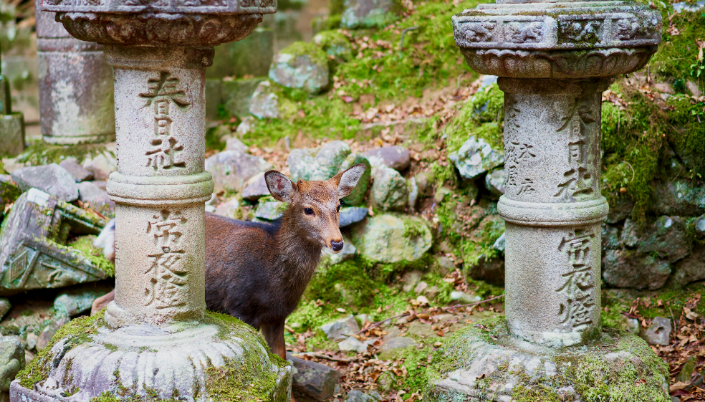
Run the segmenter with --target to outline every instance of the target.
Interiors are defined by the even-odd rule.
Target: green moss
[[[308,57],[316,65],[327,67],[328,63],[326,53],[320,48],[313,43],[297,41],[288,46],[279,52],[281,54],[287,54],[293,56],[292,60],[289,63],[292,67],[298,57]]]
[[[448,137],[447,148],[449,152],[456,152],[470,136],[482,139],[495,149],[504,150],[503,133],[504,101],[504,95],[497,84],[492,84],[477,93],[465,103],[456,117],[445,130]]]
[[[114,264],[105,258],[102,249],[94,246],[93,242],[97,236],[91,235],[78,237],[67,246],[78,251],[91,262],[92,265],[104,272],[111,277],[115,277],[115,269]]]
[[[97,332],[98,328],[105,325],[103,319],[103,312],[89,317],[79,317],[59,328],[50,342],[24,369],[18,373],[16,378],[23,387],[29,389],[34,389],[35,384],[46,379],[52,365],[51,361],[54,357],[51,350],[56,343],[60,340],[65,339],[65,344],[64,349],[67,350],[76,346],[90,341]]]
[[[260,335],[250,327],[234,317],[218,313],[208,312],[206,316],[206,322],[217,325],[221,327],[221,336],[227,339],[236,336],[244,340],[243,345],[252,345],[250,350],[245,350],[244,360],[225,358],[225,365],[218,367],[211,366],[206,371],[206,387],[209,397],[219,401],[262,401],[271,400],[275,394],[282,394],[281,390],[273,388],[278,376],[276,372],[272,371],[270,366],[263,364],[259,348],[253,346],[258,344],[267,351],[268,347]],[[289,364],[270,352],[269,359],[279,368],[285,367]]]
[[[111,152],[102,144],[88,144],[62,145],[50,144],[40,140],[37,140],[27,147],[23,153],[17,158],[18,162],[27,163],[34,166],[60,162],[65,159],[74,158],[80,163],[84,161],[98,156],[102,154],[109,154],[115,159],[115,155]]]
[[[572,386],[581,400],[593,402],[669,401],[663,387],[668,378],[668,368],[665,362],[658,358],[643,340],[633,335],[623,335],[613,332],[603,335],[603,339],[593,341],[581,348],[566,348],[555,355],[552,359],[557,368],[557,375],[549,377],[541,376],[531,376],[520,370],[500,369],[478,382],[476,388],[482,392],[484,398],[496,398],[495,391],[488,385],[505,383],[511,378],[519,379],[513,390],[512,399],[519,402],[538,401],[561,401],[565,399],[558,390],[563,387]],[[433,368],[427,375],[429,385],[448,372],[465,367],[473,361],[475,349],[468,346],[478,342],[483,342],[492,345],[502,345],[509,335],[503,316],[483,321],[457,331],[435,355]],[[621,358],[610,361],[605,358],[609,353],[627,352],[640,359],[642,363],[636,365],[629,360]],[[430,387],[426,391],[431,394],[437,391]]]

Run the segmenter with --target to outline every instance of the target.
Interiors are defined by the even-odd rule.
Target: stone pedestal
[[[506,223],[505,262],[506,320],[473,327],[460,334],[446,352],[447,363],[429,391],[430,400],[620,400],[668,400],[668,373],[642,339],[602,332],[600,320],[601,221],[607,217],[608,205],[600,191],[600,142],[601,94],[616,75],[628,73],[644,66],[661,41],[661,14],[645,6],[629,2],[556,2],[506,1],[495,4],[484,4],[453,17],[455,39],[470,66],[481,74],[499,75],[498,85],[505,94],[505,193],[499,200],[498,211]],[[604,378],[591,385],[590,376]],[[639,373],[639,377],[629,377],[627,373]],[[641,390],[631,386],[638,380]]]
[[[273,5],[245,8],[233,0],[223,7],[208,5],[179,8],[114,4],[110,6],[54,6],[45,4],[76,38],[105,44],[105,59],[114,68],[118,170],[110,175],[107,190],[116,206],[116,295],[103,316],[91,321],[74,323],[34,363],[46,376],[28,378],[20,376],[10,391],[15,400],[57,400],[69,394],[71,401],[86,401],[106,393],[125,399],[136,397],[142,400],[249,400],[286,401],[290,396],[292,368],[268,352],[264,343],[251,327],[233,318],[205,313],[204,234],[204,204],[213,192],[213,180],[204,167],[205,137],[205,68],[213,63],[213,45],[246,37],[262,19],[262,13],[274,12]],[[72,334],[75,328],[89,336]]]
[[[22,152],[25,147],[25,138],[24,119],[22,113],[17,112],[13,113],[11,107],[11,96],[9,82],[2,72],[0,67],[0,157],[7,156],[14,156]]]
[[[40,11],[40,0],[35,0],[37,39],[37,55],[39,66],[39,98],[41,131],[45,142],[56,144],[100,143],[113,141],[115,137],[115,122],[113,92],[113,80],[111,68],[104,62],[102,45],[78,40],[72,37],[60,23],[55,21],[55,13]]]

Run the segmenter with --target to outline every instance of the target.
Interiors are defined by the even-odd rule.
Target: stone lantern
[[[270,353],[254,330],[235,319],[205,312],[204,239],[204,205],[214,189],[211,175],[204,170],[205,136],[205,68],[212,64],[215,45],[245,38],[262,20],[263,14],[276,12],[275,0],[201,0],[147,1],[113,0],[81,1],[45,0],[43,10],[56,12],[56,18],[76,39],[103,44],[106,62],[113,67],[118,170],[110,176],[107,191],[116,203],[116,296],[102,317],[75,321],[62,328],[45,354],[11,385],[11,398],[15,401],[88,401],[100,395],[119,399],[204,401],[235,400],[288,401],[291,387],[291,367]]]
[[[44,141],[48,143],[67,145],[83,143],[103,143],[115,140],[115,123],[113,93],[112,71],[103,58],[103,46],[96,43],[85,42],[73,38],[60,23],[55,21],[54,13],[40,11],[40,0],[35,0],[37,40],[37,54],[39,66],[39,98],[41,130]]]
[[[634,392],[624,400],[659,400],[668,396],[668,371],[643,341],[633,335],[612,334],[601,331],[601,221],[607,217],[608,205],[600,190],[600,155],[601,93],[606,90],[615,76],[634,72],[645,65],[661,41],[662,19],[660,12],[638,3],[617,1],[567,2],[504,1],[467,10],[453,17],[454,37],[469,66],[479,73],[497,75],[499,88],[504,92],[505,194],[499,199],[498,212],[506,223],[505,269],[506,319],[470,328],[444,352],[452,362],[430,391],[439,400],[467,400],[516,400],[521,395],[532,395],[538,400],[586,400],[585,392]],[[639,399],[639,391],[656,399]]]

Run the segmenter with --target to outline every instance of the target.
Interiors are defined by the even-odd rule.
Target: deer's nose
[[[336,240],[332,241],[331,242],[331,246],[332,250],[337,252],[338,251],[342,250],[344,243],[342,240],[338,241],[334,241]]]

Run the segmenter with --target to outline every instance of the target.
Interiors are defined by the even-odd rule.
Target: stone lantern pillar
[[[275,1],[206,0],[165,2],[101,1],[87,3],[46,0],[43,10],[54,11],[69,33],[80,40],[103,44],[107,63],[114,68],[118,171],[110,175],[107,191],[116,203],[116,296],[102,317],[91,323],[69,323],[63,338],[55,339],[47,356],[39,356],[34,378],[20,378],[12,384],[11,397],[17,401],[40,401],[57,400],[86,401],[105,393],[122,399],[203,401],[234,400],[284,401],[290,397],[291,367],[270,354],[253,329],[231,318],[205,312],[204,237],[204,205],[214,189],[211,176],[204,168],[205,136],[205,68],[212,63],[215,45],[244,38],[262,21],[262,14],[276,12]]]
[[[601,95],[615,76],[636,71],[646,64],[661,40],[662,18],[659,12],[633,2],[611,1],[577,2],[544,2],[504,0],[467,10],[453,17],[454,37],[469,66],[479,73],[497,75],[499,88],[504,92],[505,193],[499,200],[498,211],[506,223],[505,264],[506,320],[466,329],[464,337],[449,345],[445,356],[454,361],[430,392],[439,400],[460,400],[458,395],[479,400],[515,400],[533,395],[534,400],[588,400],[587,393],[605,392],[609,401],[621,390],[628,389],[625,400],[659,400],[668,396],[668,373],[645,343],[633,335],[603,333],[600,316],[601,223],[610,209],[600,190],[600,154]],[[640,399],[639,391],[651,397]]]
[[[37,54],[39,66],[39,95],[41,132],[45,142],[56,144],[100,143],[114,141],[115,131],[112,72],[103,57],[103,46],[96,43],[85,42],[73,38],[60,23],[55,21],[55,13],[40,11],[40,0],[35,0],[37,39]]]

